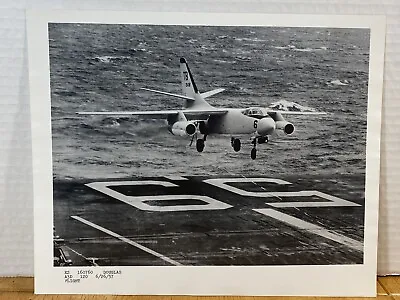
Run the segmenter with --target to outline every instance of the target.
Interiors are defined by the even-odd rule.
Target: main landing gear
[[[196,139],[196,150],[199,152],[203,152],[203,151],[205,147],[205,142],[207,138],[209,132],[207,127],[203,121],[200,121],[197,125],[201,134],[203,134],[203,138],[201,139],[202,138],[197,139],[197,131],[195,135],[193,135],[190,145],[192,145],[193,140]]]
[[[198,152],[203,152],[205,146],[205,142],[207,137],[207,133],[206,135],[205,133],[203,139],[197,139],[196,144],[196,148]]]
[[[202,152],[203,151],[205,146],[205,142],[204,139],[197,139],[196,144],[196,148],[198,152]]]
[[[232,137],[231,140],[231,145],[233,148],[235,152],[236,152],[240,151],[241,147],[241,143],[240,139]]]
[[[266,136],[262,137],[253,138],[252,142],[253,147],[250,154],[252,160],[256,159],[257,153],[256,145],[259,144],[267,143],[268,141],[268,137]],[[231,140],[231,145],[235,152],[236,152],[240,151],[241,147],[241,143],[240,139],[232,137]]]

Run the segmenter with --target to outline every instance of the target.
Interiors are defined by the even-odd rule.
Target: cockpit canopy
[[[266,108],[258,107],[251,107],[246,109],[241,113],[247,116],[258,118],[262,118],[263,117],[268,116],[268,112]]]

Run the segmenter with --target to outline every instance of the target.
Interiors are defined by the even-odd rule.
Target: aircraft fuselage
[[[208,123],[208,129],[210,134],[244,134],[255,133],[259,136],[263,136],[272,134],[275,129],[275,122],[271,117],[267,116],[261,119],[253,117],[247,116],[242,113],[243,109],[230,109],[227,113],[221,116],[210,116]]]

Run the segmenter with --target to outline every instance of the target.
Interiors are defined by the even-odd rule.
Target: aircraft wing
[[[175,110],[153,111],[129,111],[97,112],[77,112],[77,114],[82,115],[92,115],[115,116],[141,116],[149,118],[157,119],[161,119],[165,118],[170,115],[175,115],[181,112],[185,115],[195,116],[198,115],[222,115],[228,112],[226,110],[221,109],[201,110],[195,110],[185,109],[183,110]]]
[[[217,88],[219,89],[212,90],[207,92],[201,93],[201,95],[203,98],[207,98],[214,95],[222,92],[226,90],[223,88]]]

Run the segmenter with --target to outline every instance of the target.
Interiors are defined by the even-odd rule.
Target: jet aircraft
[[[182,94],[175,94],[147,88],[141,88],[144,90],[185,100],[184,108],[175,110],[143,111],[87,112],[77,112],[77,114],[84,115],[130,116],[138,116],[155,119],[165,119],[168,123],[168,129],[173,135],[187,137],[191,138],[190,146],[196,138],[196,148],[198,152],[203,152],[206,140],[208,135],[219,134],[224,134],[231,135],[231,145],[234,151],[238,152],[241,148],[241,141],[238,136],[246,134],[251,135],[251,140],[252,146],[251,153],[251,157],[254,161],[257,152],[256,145],[268,142],[268,136],[272,134],[275,130],[282,130],[285,134],[290,135],[295,131],[295,126],[284,119],[283,115],[288,114],[315,115],[326,114],[322,112],[283,111],[262,107],[234,108],[218,108],[209,104],[205,99],[226,90],[221,88],[202,93],[199,92],[187,62],[184,58],[180,58],[180,70]]]

